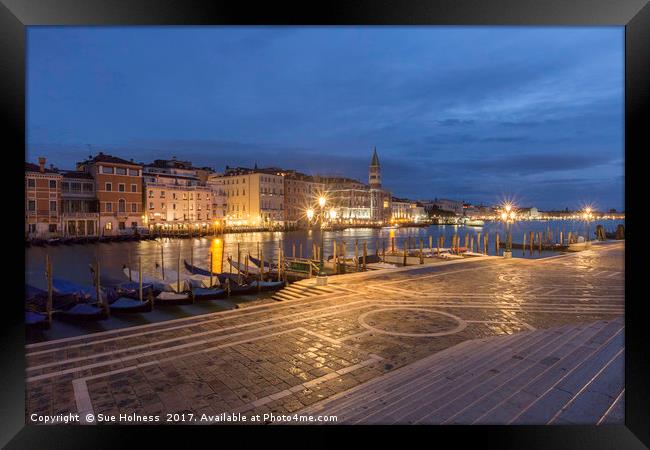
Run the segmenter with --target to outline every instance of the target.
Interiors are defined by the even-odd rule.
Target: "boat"
[[[193,298],[191,293],[180,293],[165,291],[158,294],[154,299],[154,304],[157,306],[169,306],[184,305],[193,303]]]
[[[287,284],[283,281],[261,281],[254,279],[254,277],[245,278],[245,267],[231,260],[228,260],[235,271],[241,266],[241,274],[213,273],[213,276],[220,280],[220,286],[227,294],[227,280],[230,280],[230,295],[239,295],[252,294],[258,291],[274,291],[282,288]],[[208,270],[190,264],[184,261],[186,270],[196,274],[210,274]],[[260,273],[258,268],[257,274]]]
[[[34,309],[42,310],[46,308],[48,295],[47,291],[38,288],[25,283],[25,302],[27,307]],[[73,295],[67,294],[58,294],[53,291],[52,300],[52,309],[66,309],[79,302],[79,298]]]
[[[109,304],[109,308],[112,313],[130,313],[151,312],[153,305],[152,298],[150,295],[147,300],[141,301],[141,300],[128,297],[120,297],[115,300]]]
[[[225,289],[214,287],[216,288],[208,288],[196,287],[192,289],[192,295],[196,301],[207,300],[211,300],[226,297],[227,293]]]
[[[147,275],[143,273],[142,276],[142,281],[148,285],[151,285],[154,291],[167,292],[172,292],[176,291],[177,285],[177,281],[170,279],[165,280],[155,277]],[[131,280],[139,280],[139,272],[136,270],[130,270]],[[129,275],[129,269],[127,266],[123,266],[123,272],[128,279]]]
[[[41,312],[40,311],[26,310],[25,313],[25,325],[30,328],[41,329],[48,329],[51,327],[51,323],[48,317],[47,313]]]
[[[107,312],[104,308],[100,307],[95,304],[83,303],[79,303],[66,310],[57,310],[53,312],[53,317],[59,320],[74,322],[86,321],[103,320],[108,318]]]
[[[463,218],[463,224],[467,226],[471,226],[480,227],[484,226],[485,222],[482,220],[465,218],[464,220]]]
[[[76,297],[80,300],[84,301],[93,300],[97,300],[95,287],[82,285],[66,280],[55,278],[52,281],[52,287],[53,293],[60,295],[70,295]]]
[[[135,299],[139,299],[140,292],[140,284],[137,282],[126,282],[124,283],[119,283],[115,288],[119,296]],[[154,293],[153,284],[149,283],[143,283],[142,286],[143,297]]]

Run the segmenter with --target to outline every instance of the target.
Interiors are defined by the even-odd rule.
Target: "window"
[[[65,182],[62,182],[61,185],[61,189],[64,193],[65,192],[69,191],[69,183]]]
[[[57,185],[57,184],[56,180],[50,180],[49,183],[49,187],[52,189],[56,189]]]
[[[28,203],[28,210],[31,211],[35,211],[36,209],[36,201],[32,200],[29,200]]]
[[[81,192],[81,183],[77,182],[72,182],[70,185],[72,193],[73,192]]]
[[[112,212],[113,208],[112,210],[112,204],[111,202],[107,202],[106,204],[105,202],[105,211],[108,212]]]
[[[50,201],[50,211],[56,211],[57,209],[57,202],[55,201]]]
[[[107,183],[109,182],[105,183],[105,190],[108,191],[112,191],[112,183]]]
[[[149,203],[149,208],[150,210],[154,209],[154,203],[152,202]]]
[[[93,184],[91,183],[83,183],[83,191],[86,192],[92,192],[93,190]]]
[[[54,233],[57,232],[57,225],[55,224],[49,224],[49,226],[48,228],[50,233]]]
[[[28,187],[32,188],[35,187],[35,179],[31,179],[31,178],[27,180],[27,183]]]
[[[28,227],[28,232],[31,233],[35,233],[36,231],[36,224],[29,224]]]
[[[121,192],[125,192],[125,184],[121,183],[119,184],[118,185],[118,191]]]
[[[111,229],[112,231],[112,222],[107,222],[105,225],[105,229],[110,231]]]
[[[112,167],[102,167],[101,170],[102,173],[107,174],[113,174],[114,172],[114,168]]]
[[[124,199],[119,199],[118,204],[118,212],[125,212],[126,209],[125,204],[126,203]]]
[[[116,174],[119,175],[125,175],[127,174],[127,170],[124,168],[116,168]]]
[[[165,198],[165,191],[161,191],[160,194],[160,198]]]
[[[129,175],[132,176],[139,176],[139,170],[133,169],[129,169]]]
[[[175,201],[177,198],[176,193],[173,193],[172,196],[174,197],[172,197]]]
[[[118,222],[118,226],[119,230],[125,230],[126,226],[125,228],[125,222]]]
[[[137,192],[137,185],[135,184],[131,184],[131,192]]]
[[[137,203],[132,203],[131,212],[137,213]]]

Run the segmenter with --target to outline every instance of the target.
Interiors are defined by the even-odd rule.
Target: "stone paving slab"
[[[454,346],[477,339],[524,335],[539,329],[611,319],[624,312],[623,266],[624,246],[619,243],[557,258],[537,260],[479,258],[433,265],[408,267],[331,277],[325,293],[291,300],[81,336],[27,346],[26,413],[29,422],[30,413],[51,414],[70,412],[202,413],[293,413]],[[621,416],[621,400],[612,405],[608,421]],[[542,358],[536,365],[554,363]],[[477,400],[468,394],[467,400]]]

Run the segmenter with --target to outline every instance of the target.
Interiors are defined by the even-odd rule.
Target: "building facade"
[[[95,190],[95,183],[93,178],[88,172],[70,171],[62,172],[61,191],[62,234],[67,237],[97,237],[100,230],[99,225],[99,213],[98,202]]]
[[[45,168],[46,158],[39,157],[39,164],[25,163],[25,227],[26,237],[30,239],[47,239],[60,236],[61,220],[60,206],[61,196],[61,183],[62,175],[52,168]]]
[[[212,205],[212,192],[209,187],[200,182],[196,176],[184,173],[171,173],[156,171],[150,171],[150,166],[145,166],[143,170],[145,223],[150,229],[163,228],[175,230],[193,228],[205,231],[211,227],[213,218]]]
[[[100,152],[99,154],[85,161],[78,163],[77,170],[90,174],[94,180],[99,209],[99,219],[100,235],[110,236],[135,232],[143,223],[142,201],[143,201],[142,165]]]
[[[318,201],[321,196],[328,197],[324,184],[313,177],[293,171],[288,171],[284,173],[284,184],[285,206],[284,210],[286,225],[294,227],[303,227],[308,225],[307,209],[311,209],[315,210],[319,207]]]
[[[223,217],[227,226],[261,228],[283,227],[285,223],[284,208],[284,177],[281,170],[272,168],[265,169],[231,168],[227,167],[225,172],[220,175],[209,175],[208,183],[213,191],[223,192],[225,196],[225,213]]]

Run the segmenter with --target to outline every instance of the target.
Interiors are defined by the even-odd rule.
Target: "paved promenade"
[[[30,345],[27,349],[27,418],[31,413],[46,414],[88,413],[125,414],[205,413],[286,414],[305,411],[328,399],[335,399],[354,388],[467,341],[482,340],[500,336],[520,337],[538,330],[621,319],[624,307],[624,243],[607,243],[587,251],[541,260],[478,258],[452,262],[442,265],[420,266],[332,277],[324,290],[313,289],[314,279],[296,284],[286,301]],[[305,296],[295,295],[296,289],[305,289]]]

